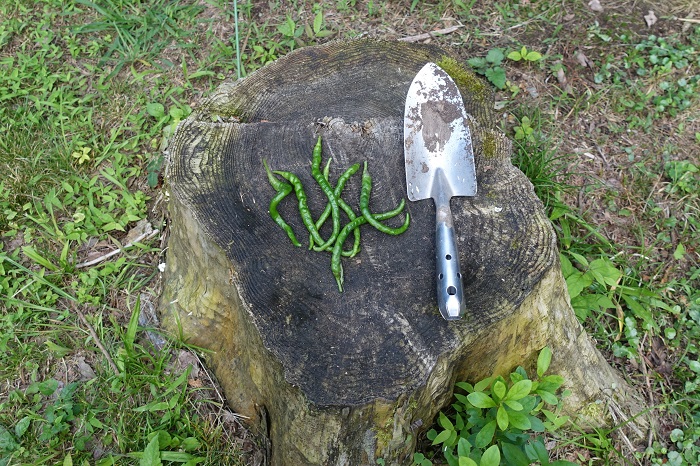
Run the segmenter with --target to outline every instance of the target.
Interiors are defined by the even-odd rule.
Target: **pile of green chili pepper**
[[[343,272],[341,257],[353,257],[360,251],[360,226],[367,223],[381,232],[392,235],[399,235],[409,227],[410,217],[407,211],[404,222],[399,228],[391,228],[379,222],[398,216],[406,206],[403,198],[397,207],[387,212],[375,214],[370,212],[369,205],[372,186],[372,180],[365,160],[362,175],[362,183],[358,215],[341,197],[345,184],[360,169],[360,164],[354,164],[342,173],[334,187],[329,183],[330,159],[321,172],[322,150],[322,140],[319,135],[313,151],[311,170],[313,177],[328,200],[327,206],[316,221],[308,206],[306,193],[301,181],[294,173],[283,171],[271,171],[266,161],[262,161],[269,181],[276,192],[270,203],[269,212],[271,217],[286,233],[294,246],[301,246],[292,228],[279,213],[277,207],[282,200],[294,191],[298,204],[298,208],[301,219],[309,234],[309,250],[331,252],[331,270],[336,280],[339,290],[343,291]],[[330,216],[332,220],[332,232],[328,239],[324,240],[319,232]],[[347,250],[342,248],[350,233],[354,236],[352,249]],[[349,220],[341,229],[341,210]]]

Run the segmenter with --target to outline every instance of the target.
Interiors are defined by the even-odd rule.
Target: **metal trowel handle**
[[[463,288],[460,270],[458,253],[455,234],[449,200],[441,196],[436,201],[436,266],[437,294],[439,310],[445,320],[459,320],[465,315],[466,310],[463,295]]]

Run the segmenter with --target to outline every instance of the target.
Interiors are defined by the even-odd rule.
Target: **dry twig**
[[[120,376],[121,374],[117,366],[111,357],[111,356],[102,343],[91,324],[87,320],[83,312],[78,307],[75,302],[71,302],[73,309],[78,315],[83,324],[86,326],[95,343],[103,354],[113,371],[114,371],[115,375]]]
[[[99,263],[110,258],[111,257],[118,254],[137,243],[151,238],[156,235],[160,231],[157,229],[148,231],[139,236],[121,248],[119,248],[101,256],[89,261],[83,262],[76,265],[76,268],[83,268],[91,266]]]
[[[460,25],[456,25],[447,28],[436,30],[426,33],[420,34],[399,39],[399,41],[410,42],[416,42],[424,40],[451,33],[464,26]]]

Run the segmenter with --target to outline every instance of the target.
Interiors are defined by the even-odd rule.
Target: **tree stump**
[[[238,81],[225,83],[180,125],[170,143],[167,180],[170,191],[171,229],[161,305],[163,326],[195,345],[212,350],[207,360],[223,387],[229,404],[270,440],[272,465],[370,465],[382,457],[387,464],[410,464],[417,436],[450,401],[455,380],[475,381],[532,360],[545,344],[553,348],[552,372],[564,375],[572,392],[568,406],[598,423],[606,422],[608,401],[634,413],[629,388],[602,358],[574,316],[561,272],[553,230],[527,178],[510,163],[511,142],[494,127],[493,99],[485,84],[437,47],[363,39],[300,49]],[[391,210],[406,195],[403,147],[403,112],[407,90],[415,74],[428,61],[440,63],[456,79],[471,117],[479,195],[452,199],[468,317],[458,322],[443,321],[437,309],[434,272],[434,205],[429,200],[406,204],[413,221],[404,235],[393,237],[365,228],[360,255],[344,261],[345,285],[341,294],[330,271],[330,255],[295,247],[269,216],[267,208],[275,192],[266,179],[263,158],[272,168],[297,173],[307,188],[311,210],[317,218],[327,201],[310,176],[310,158],[318,133],[323,137],[324,161],[332,158],[331,181],[352,164],[366,160],[374,179],[371,211]],[[292,195],[278,209],[302,240],[305,236]],[[349,181],[343,198],[358,199],[360,184],[358,175]]]

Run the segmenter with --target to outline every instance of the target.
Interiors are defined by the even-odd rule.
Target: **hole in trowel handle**
[[[451,258],[452,258],[450,254],[447,254],[445,257],[446,260],[451,260]]]
[[[452,295],[450,296],[456,295],[457,291],[456,287],[452,286],[449,286],[447,289],[447,291],[448,295]]]

